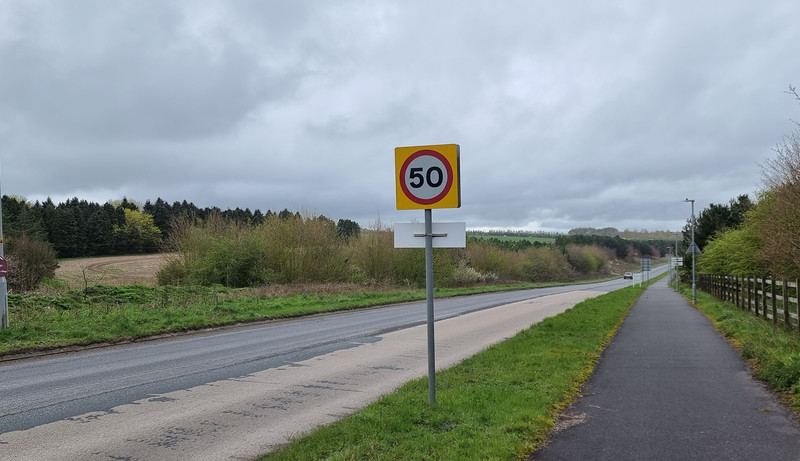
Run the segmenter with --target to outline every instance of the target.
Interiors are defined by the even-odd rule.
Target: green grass
[[[771,322],[757,317],[751,312],[739,309],[733,304],[721,301],[710,294],[697,290],[697,307],[713,321],[718,330],[722,332],[751,364],[757,377],[765,381],[776,391],[783,392],[793,406],[800,408],[800,342],[796,332],[790,332],[781,327],[775,327]],[[690,290],[682,289],[683,295],[690,299],[691,294]]]
[[[428,405],[426,378],[410,382],[395,392],[380,399],[363,410],[332,425],[320,428],[263,460],[303,460],[448,459],[457,460],[514,459],[526,456],[542,443],[553,424],[558,411],[571,401],[592,370],[601,351],[610,339],[635,301],[643,291],[644,287],[628,287],[583,302],[557,316],[544,320],[512,338],[437,374],[437,405]]]
[[[366,288],[362,291],[339,294],[304,294],[289,296],[253,296],[254,291],[229,289],[221,287],[146,287],[137,285],[121,286],[101,286],[79,290],[66,290],[53,286],[51,295],[36,293],[9,296],[10,328],[0,331],[0,355],[68,346],[127,340],[168,333],[241,323],[294,317],[318,313],[360,308],[425,299],[425,289],[377,291]],[[541,287],[547,285],[526,283],[465,288],[436,288],[435,297],[443,297],[497,291]]]

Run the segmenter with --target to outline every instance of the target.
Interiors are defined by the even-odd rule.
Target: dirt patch
[[[149,286],[156,286],[156,274],[165,262],[168,255],[162,254],[151,254],[149,255],[138,255],[84,258],[61,261],[59,267],[56,271],[55,278],[60,281],[66,282],[71,288],[81,288],[100,284],[105,285],[115,285],[138,284]]]

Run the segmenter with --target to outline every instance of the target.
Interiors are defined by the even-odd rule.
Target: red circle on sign
[[[452,187],[453,181],[453,174],[452,167],[446,157],[437,151],[429,150],[421,150],[416,152],[407,158],[400,169],[400,176],[399,181],[402,189],[407,198],[418,204],[425,205],[430,205],[438,202],[446,196]],[[441,161],[447,171],[447,181],[442,192],[434,197],[427,199],[416,197],[410,190],[405,180],[406,172],[411,162],[421,156],[432,156]]]

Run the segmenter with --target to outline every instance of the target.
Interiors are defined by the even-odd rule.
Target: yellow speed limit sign
[[[406,147],[396,147],[395,152],[395,160],[396,198],[398,210],[448,208],[459,208],[461,204],[460,189],[460,149],[458,144],[437,145]]]

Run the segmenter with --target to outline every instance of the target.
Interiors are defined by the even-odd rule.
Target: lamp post
[[[696,253],[697,251],[695,243],[695,225],[694,204],[695,200],[686,198],[683,202],[691,202],[691,245],[690,250],[692,254],[692,300],[693,304],[696,304],[696,282],[695,267]]]

